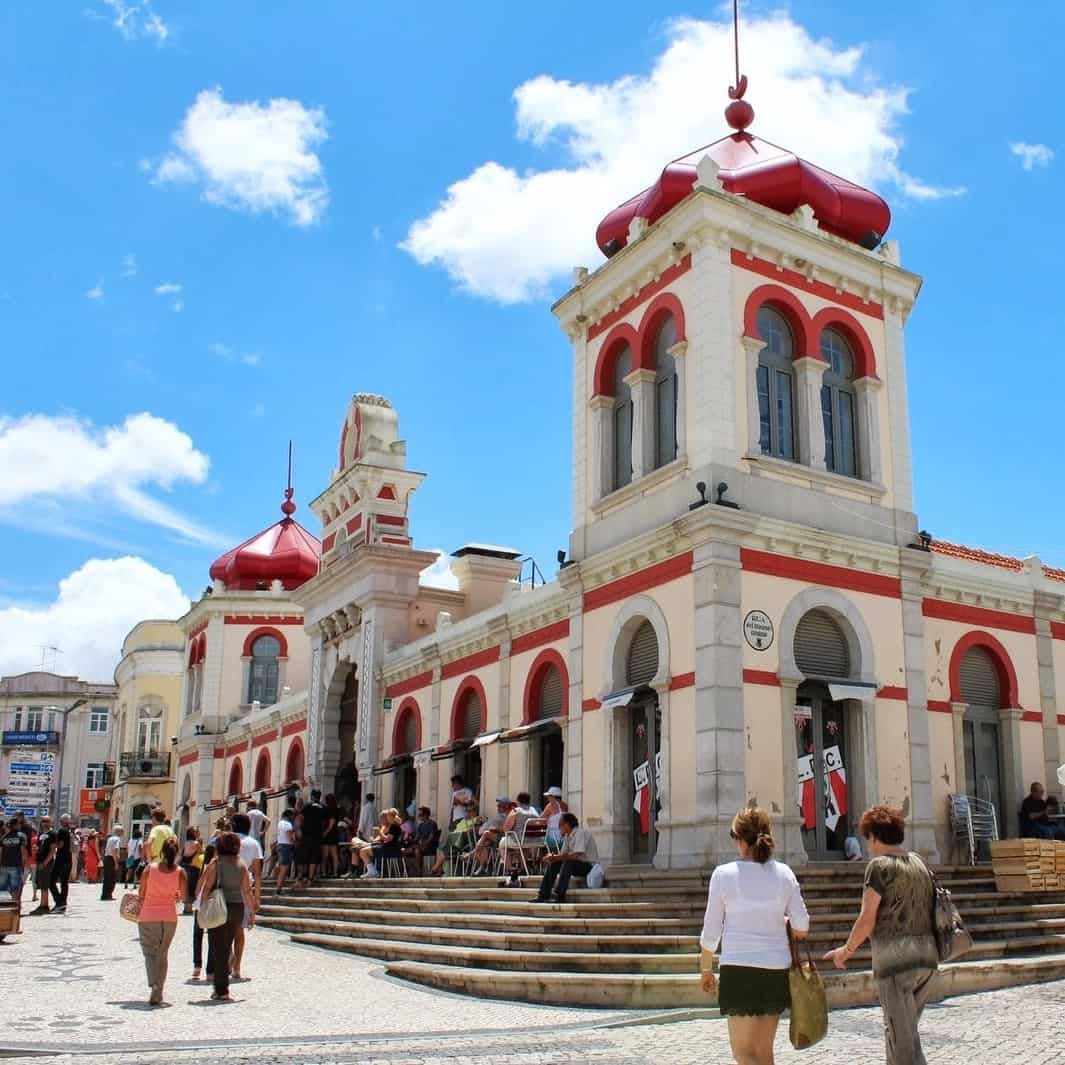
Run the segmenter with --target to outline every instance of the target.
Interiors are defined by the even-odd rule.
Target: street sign
[[[7,745],[27,745],[40,746],[57,745],[59,741],[59,733],[55,731],[30,732],[26,731],[3,731],[2,736],[2,744]]]

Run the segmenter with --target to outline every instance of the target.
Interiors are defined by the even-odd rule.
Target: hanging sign
[[[772,621],[764,611],[758,610],[752,610],[744,617],[743,628],[744,636],[749,646],[758,651],[763,651],[769,649],[774,641],[775,631]]]
[[[821,801],[825,826],[831,831],[835,831],[841,818],[847,814],[847,796],[846,773],[839,744],[823,750],[822,794]],[[813,753],[797,757],[797,774],[798,804],[802,813],[803,828],[809,830],[815,829],[817,814],[817,799],[815,791],[814,758]]]
[[[651,790],[650,786],[651,768],[649,762],[646,761],[633,769],[634,795],[633,808],[640,818],[640,830],[642,834],[648,834],[650,830],[650,820]]]

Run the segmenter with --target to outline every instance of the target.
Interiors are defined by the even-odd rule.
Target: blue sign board
[[[57,745],[59,740],[59,733],[55,731],[32,732],[24,731],[3,731],[2,736],[2,744],[9,745],[42,746]]]

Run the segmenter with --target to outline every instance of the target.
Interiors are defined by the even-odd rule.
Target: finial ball
[[[725,110],[725,116],[727,124],[738,132],[743,132],[754,120],[754,109],[745,99],[736,99],[729,103]]]

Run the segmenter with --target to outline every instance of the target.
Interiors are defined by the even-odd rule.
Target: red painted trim
[[[670,692],[694,686],[695,682],[695,672],[689,672],[672,677],[669,687]]]
[[[422,748],[422,722],[420,709],[416,701],[409,696],[402,702],[395,715],[392,740],[392,754],[411,754]],[[406,720],[408,716],[414,714],[416,725],[416,737],[414,749],[410,750],[400,748]]]
[[[442,668],[441,679],[448,679],[480,668],[498,661],[500,657],[500,647],[497,645],[445,664]]]
[[[852,293],[838,292],[834,287],[823,282],[809,280],[802,274],[792,270],[779,268],[772,262],[755,257],[749,258],[747,254],[737,249],[731,249],[732,265],[774,280],[781,284],[790,285],[804,292],[815,295],[836,304],[881,320],[883,319],[883,308],[879,303],[867,302]]]
[[[855,358],[854,379],[877,378],[877,369],[875,353],[867,333],[856,319],[844,309],[829,307],[816,312],[811,323],[811,340],[820,353],[820,343],[823,330],[830,327],[842,333],[849,343]]]
[[[259,790],[269,788],[271,784],[271,755],[269,747],[263,747],[256,762],[254,777],[254,789]]]
[[[543,681],[548,669],[553,666],[559,670],[562,684],[562,708],[561,719],[567,718],[569,711],[569,680],[566,662],[560,653],[555,648],[545,648],[533,661],[527,674],[524,688],[522,724],[529,724],[539,719],[536,710]]]
[[[663,292],[654,299],[645,311],[640,323],[639,330],[640,346],[638,350],[639,360],[638,364],[641,368],[656,369],[655,351],[658,332],[666,319],[672,317],[675,326],[676,342],[687,340],[683,305],[674,292]]]
[[[400,697],[432,684],[432,671],[427,671],[385,687],[385,696],[393,698]]]
[[[306,718],[293,721],[286,724],[282,727],[281,733],[282,737],[287,737],[305,731],[306,727]]]
[[[1065,640],[1065,623],[1051,622],[1051,635],[1053,639]]]
[[[332,550],[335,545],[336,539],[336,533],[331,533],[322,539],[322,548],[323,554]]]
[[[600,347],[593,375],[593,395],[614,397],[614,375],[617,358],[626,346],[631,350],[633,363],[635,364],[639,347],[639,335],[635,328],[625,323],[616,326]]]
[[[510,653],[511,657],[568,637],[570,629],[569,618],[534,631],[520,635],[512,641]]]
[[[927,704],[927,708],[929,712],[949,713],[953,712],[951,703],[949,701],[933,700],[929,700]]]
[[[243,790],[243,765],[240,759],[236,759],[231,765],[228,776],[228,786],[227,795],[240,795]]]
[[[996,637],[986,632],[974,631],[965,634],[957,641],[951,655],[949,670],[951,702],[964,702],[960,685],[960,672],[962,661],[966,652],[973,647],[981,647],[989,653],[998,673],[1003,708],[1013,708],[1018,706],[1018,686],[1015,668],[1006,649]]]
[[[278,738],[278,730],[274,729],[264,733],[260,734],[252,738],[252,749],[256,748],[272,742]]]
[[[360,513],[346,523],[345,528],[346,532],[350,535],[356,532],[361,528],[362,522],[362,514]]]
[[[481,708],[480,726],[478,731],[482,732],[486,730],[488,708],[484,686],[478,677],[472,675],[465,678],[458,687],[452,706],[450,740],[462,739],[465,735],[459,731],[463,723],[461,719],[464,711],[467,697],[470,693],[475,693],[479,696]]]
[[[394,487],[390,485],[385,485],[379,492],[377,496],[378,499],[391,500],[395,501],[397,497],[396,496]]]
[[[809,313],[794,294],[778,285],[761,285],[750,293],[744,306],[744,336],[761,339],[757,319],[759,309],[768,304],[785,318],[793,332],[795,344],[793,359],[808,356],[820,360],[820,352],[812,344],[811,319]]]
[[[1065,715],[1059,714],[1057,717],[1057,723],[1062,726],[1065,726]]]
[[[205,620],[200,623],[188,631],[188,639],[191,641],[202,632],[203,632],[207,629],[209,622]]]
[[[215,747],[213,750],[213,759],[225,758],[225,747]]]
[[[682,259],[662,272],[657,281],[650,282],[624,301],[615,309],[588,328],[589,341],[606,331],[645,301],[655,295],[689,270],[691,266],[691,254],[687,253]]]
[[[1042,723],[1043,719],[1043,714],[1039,711],[1024,711],[1021,720],[1024,722],[1037,722]]]
[[[908,691],[906,687],[892,686],[884,686],[877,693],[877,698],[905,701],[908,701]]]
[[[302,780],[306,762],[302,739],[297,738],[290,746],[286,755],[285,772],[285,783]]]
[[[743,669],[743,682],[747,684],[780,687],[780,682],[779,677],[775,672],[769,671],[750,669]]]
[[[288,657],[287,639],[278,629],[267,626],[261,626],[249,632],[244,641],[242,652],[242,657],[252,657],[252,652],[253,645],[258,638],[265,635],[271,636],[278,640],[280,645],[279,657]]]
[[[922,603],[922,612],[924,616],[955,622],[1035,635],[1035,621],[1033,617],[939,600],[926,598]]]
[[[591,699],[586,699],[582,701],[582,711],[586,713],[595,711],[601,708],[601,703],[593,698]]]
[[[406,546],[411,542],[408,538],[400,537],[380,536],[380,542]]]
[[[593,589],[585,593],[583,599],[583,609],[585,613],[630,597],[684,576],[692,572],[693,552],[686,552],[679,555]]]
[[[255,625],[303,625],[304,620],[302,616],[286,615],[225,615],[224,624]]]
[[[901,583],[899,578],[783,556],[741,547],[741,565],[744,570],[798,581],[901,599]]]
[[[225,758],[235,754],[243,753],[250,749],[250,740],[246,739],[238,743],[230,745],[225,748],[224,754]]]
[[[199,757],[198,752],[192,751],[180,756],[179,761],[179,767],[183,767],[197,762]]]
[[[376,523],[380,525],[404,526],[406,523],[406,518],[402,516],[398,516],[381,514],[376,514],[375,519]]]

